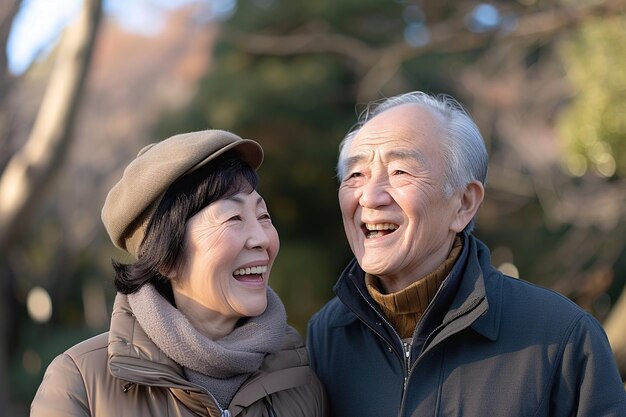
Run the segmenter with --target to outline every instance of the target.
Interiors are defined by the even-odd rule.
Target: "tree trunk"
[[[7,43],[14,18],[18,11],[22,0],[3,0],[0,6],[0,43],[3,47],[2,54],[0,54],[0,100],[5,97],[11,80],[8,70]]]
[[[8,141],[5,132],[7,132],[6,119],[3,115],[2,109],[6,106],[4,99],[7,95],[12,80],[8,71],[7,52],[7,43],[14,18],[18,11],[20,6],[21,0],[5,0],[0,5],[0,45],[2,45],[2,52],[0,55],[0,129],[3,133],[0,139],[0,149],[2,149],[1,141]],[[0,252],[0,404],[10,404],[8,392],[10,387],[8,377],[9,364],[8,357],[8,349],[9,321],[10,314],[9,305],[6,301],[10,295],[8,294],[10,275],[4,267],[4,257]],[[0,173],[2,169],[2,160],[0,160]],[[7,411],[11,412],[10,406]]]
[[[101,0],[85,0],[81,15],[75,24],[68,28],[59,47],[58,55],[38,114],[31,133],[24,147],[10,159],[0,179],[0,248],[6,248],[18,226],[61,164],[69,144],[74,120],[78,109],[78,105],[89,65],[101,12]]]
[[[23,148],[11,157],[0,177],[0,245],[0,251],[5,254],[13,236],[26,218],[36,199],[50,182],[54,174],[61,165],[71,139],[72,129],[91,58],[101,14],[102,0],[85,0],[80,16],[74,24],[65,31],[43,100],[31,133]],[[0,300],[0,401],[11,415],[12,411],[9,379],[8,346],[10,324],[16,311],[12,311],[5,300]],[[5,46],[13,18],[21,1],[10,2],[3,0],[0,9],[0,40]],[[0,61],[0,100],[5,97],[12,80],[7,70],[5,54]],[[12,288],[12,278],[0,264],[0,289]],[[2,298],[6,299],[9,293],[2,290]],[[5,260],[5,256],[0,256],[0,262]]]

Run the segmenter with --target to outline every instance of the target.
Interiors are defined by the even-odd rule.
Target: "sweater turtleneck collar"
[[[394,293],[386,294],[380,291],[379,277],[365,273],[365,281],[368,292],[380,307],[390,322],[402,339],[411,338],[419,320],[434,297],[442,283],[451,271],[461,251],[463,245],[460,237],[456,236],[450,253],[445,261],[435,270],[429,274],[419,279],[404,289]]]

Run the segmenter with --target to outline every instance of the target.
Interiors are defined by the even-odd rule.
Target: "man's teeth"
[[[390,223],[381,223],[373,224],[365,223],[365,227],[367,231],[366,238],[370,238],[381,237],[391,233],[400,227],[396,224]]]
[[[243,268],[234,271],[233,275],[243,275],[260,274],[265,273],[267,270],[267,266],[257,266],[253,267]]]
[[[398,225],[390,223],[380,223],[378,224],[365,224],[366,229],[371,231],[386,230],[394,230],[398,229]]]

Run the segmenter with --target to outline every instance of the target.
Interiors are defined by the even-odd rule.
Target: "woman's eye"
[[[237,221],[241,220],[241,216],[237,215],[233,216],[232,215],[229,219],[228,217],[228,221]]]
[[[362,174],[359,172],[352,172],[354,173],[350,173],[347,178],[349,179],[350,178],[356,178],[361,176]]]
[[[400,170],[394,170],[393,173],[393,175],[401,175],[406,174],[406,171]]]

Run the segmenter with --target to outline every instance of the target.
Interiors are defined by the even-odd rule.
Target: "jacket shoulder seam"
[[[76,369],[77,373],[80,377],[82,384],[83,391],[85,395],[85,399],[86,399],[89,410],[93,410],[92,399],[87,388],[87,384],[83,370],[78,364],[75,357],[68,352],[66,352],[62,355],[65,356],[69,359]],[[94,351],[99,349],[93,349]]]

